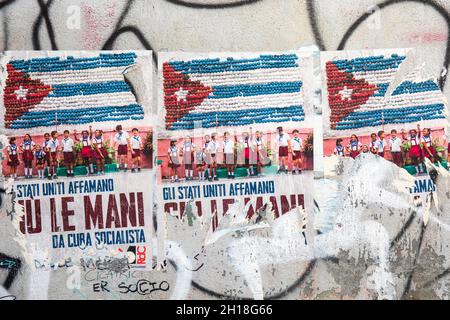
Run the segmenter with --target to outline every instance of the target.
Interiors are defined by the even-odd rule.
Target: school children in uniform
[[[168,150],[168,165],[171,170],[171,182],[177,182],[179,181],[178,174],[178,167],[180,166],[179,161],[179,155],[178,148],[176,145],[177,140],[176,139],[172,139]]]
[[[208,175],[208,179],[211,175],[211,174],[209,171],[210,162],[210,158],[208,149],[208,145],[211,140],[210,136],[209,135],[205,135],[204,139],[203,149],[207,157],[206,161],[205,176]]]
[[[25,178],[27,179],[31,179],[32,177],[33,164],[35,144],[32,140],[31,135],[27,134],[25,134],[24,139],[21,145],[20,146],[20,151],[22,154],[22,159],[24,163]]]
[[[65,168],[66,166],[67,177],[74,177],[74,171],[73,171],[75,160],[73,146],[74,148],[74,140],[70,137],[70,133],[69,130],[64,130],[64,136],[62,140],[61,141],[61,145],[64,162]]]
[[[181,147],[180,152],[181,157],[182,155],[185,172],[185,179],[188,181],[193,180],[193,170],[194,158],[195,146],[190,136],[186,136],[184,140]]]
[[[250,177],[253,173],[253,168],[250,159],[251,150],[252,142],[250,136],[248,132],[244,132],[242,135],[241,144],[243,148],[244,158],[244,165],[247,171],[247,177]]]
[[[411,146],[411,147],[409,151],[409,156],[416,170],[416,175],[423,173],[423,169],[421,164],[422,158],[422,154],[420,136],[420,125],[417,125],[417,130],[412,128],[409,132],[409,137],[407,138]]]
[[[421,141],[423,149],[423,156],[428,158],[430,161],[434,163],[436,159],[437,155],[437,153],[435,149],[432,144],[431,130],[428,128],[424,128],[422,132]]]
[[[85,130],[82,131],[81,135],[81,139],[78,139],[77,134],[77,133],[74,129],[74,137],[75,141],[80,142],[82,146],[81,152],[81,156],[83,160],[84,165],[86,169],[86,175],[89,176],[89,175],[94,173],[94,169],[93,165],[95,160],[93,156],[92,143],[92,128],[93,127],[89,126],[89,131]]]
[[[16,179],[17,179],[17,167],[18,167],[20,163],[18,153],[19,155],[19,150],[17,145],[16,144],[16,138],[12,136],[9,140],[9,143],[6,148],[6,155],[7,165],[9,168],[9,173],[11,178]]]
[[[371,140],[369,144],[369,150],[374,154],[378,154],[378,143],[377,134],[375,133],[371,133],[370,138],[371,136]]]
[[[223,147],[223,151],[225,164],[228,172],[228,178],[234,179],[235,159],[235,144],[234,140],[231,139],[229,131],[224,133]]]
[[[128,167],[128,148],[130,144],[129,137],[128,133],[124,131],[121,125],[117,125],[116,128],[116,133],[113,140],[114,142],[114,148],[118,147],[117,148],[117,150],[119,170],[122,170],[127,171]]]
[[[392,160],[397,166],[402,167],[403,167],[402,143],[402,139],[400,139],[397,135],[397,131],[394,129],[392,129],[389,141],[389,147],[392,158]]]
[[[196,167],[199,177],[199,181],[204,181],[205,179],[205,174],[206,162],[207,156],[202,147],[196,147],[195,158]]]
[[[336,140],[334,152],[333,153],[338,156],[343,157],[345,156],[345,149],[343,145],[343,139],[341,138],[339,138]]]
[[[362,149],[362,145],[359,141],[358,137],[354,134],[352,134],[349,142],[347,146],[347,150],[352,158],[354,159],[358,156]]]
[[[278,146],[278,173],[284,172],[287,173],[289,169],[288,168],[288,157],[290,150],[290,140],[288,134],[284,133],[282,127],[277,127],[276,145]]]
[[[44,174],[46,159],[46,154],[42,147],[38,144],[37,144],[35,148],[34,156],[36,160],[36,166],[38,174],[38,178],[40,179],[44,179],[45,178]]]
[[[45,153],[45,157],[44,172],[45,170],[45,166],[47,166],[48,170],[48,177],[51,178],[51,171],[50,173],[52,163],[51,162],[51,148],[50,146],[51,142],[51,138],[49,133],[45,133],[44,136],[44,140],[42,146],[42,148]]]
[[[50,165],[48,174],[48,178],[51,179],[53,175],[53,179],[57,179],[58,156],[58,152],[60,148],[60,145],[58,139],[58,132],[56,131],[52,131],[51,134],[51,138],[49,143],[50,157]]]
[[[297,174],[302,172],[302,158],[303,146],[303,142],[299,135],[299,132],[296,128],[293,132],[294,137],[291,140],[292,156],[293,164],[293,168],[292,172],[293,174]]]
[[[209,171],[210,169],[208,181],[217,180],[218,180],[217,173],[217,161],[218,141],[216,140],[217,136],[217,133],[216,135],[215,133],[211,135],[211,140],[208,142],[207,147],[207,152],[209,160]]]
[[[368,153],[372,153],[369,146],[365,144],[363,144],[361,149],[361,153],[363,153],[367,154]]]
[[[254,143],[254,147],[256,151],[257,159],[257,170],[258,176],[264,176],[265,164],[267,154],[266,149],[266,147],[262,136],[262,132],[260,131],[256,131],[255,136]]]
[[[97,129],[92,140],[92,155],[96,162],[97,175],[98,174],[104,174],[105,168],[105,162],[106,158],[108,155],[106,150],[104,147],[103,131]]]
[[[133,128],[132,131],[132,135],[130,139],[130,143],[132,155],[132,172],[136,172],[136,169],[139,173],[141,170],[141,151],[143,147],[143,144],[142,139],[139,135],[139,131],[137,128]]]
[[[378,132],[377,147],[377,153],[379,156],[384,158],[385,153],[385,149],[387,145],[387,143],[385,139],[385,132],[381,130],[381,131]]]

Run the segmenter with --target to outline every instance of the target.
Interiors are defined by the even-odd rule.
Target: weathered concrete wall
[[[370,298],[408,299],[449,298],[449,191],[450,178],[443,170],[438,177],[436,199],[417,208],[400,184],[409,182],[398,169],[379,159],[369,159],[368,161],[342,164],[341,169],[349,175],[316,181],[321,192],[317,199],[315,227],[320,232],[309,250],[300,250],[301,237],[289,228],[296,216],[291,213],[274,223],[271,229],[232,232],[212,243],[205,243],[205,234],[199,225],[185,226],[174,220],[171,239],[179,240],[164,244],[170,260],[164,271],[140,272],[129,275],[115,268],[91,271],[63,266],[56,271],[31,272],[25,262],[8,216],[10,199],[4,197],[0,225],[0,254],[5,267],[0,268],[0,283],[5,283],[11,273],[14,280],[6,290],[18,298],[135,299],[195,298],[199,299],[255,297],[255,293],[247,280],[253,277],[256,270],[242,269],[243,260],[229,260],[230,254],[248,246],[255,252],[264,252],[272,257],[277,253],[275,262],[260,261],[261,283],[265,297],[289,299]],[[332,1],[263,0],[255,1],[224,0],[92,1],[56,1],[2,0],[0,4],[0,50],[46,49],[151,49],[155,51],[266,51],[291,49],[316,44],[321,50],[414,47],[427,61],[427,65],[436,77],[440,77],[446,95],[449,89],[445,76],[450,58],[449,43],[450,5],[449,1]],[[119,293],[126,290],[118,287],[121,282],[136,283],[141,279],[152,282],[155,291],[144,293]],[[94,292],[93,285],[101,279],[108,281],[111,292]],[[372,171],[379,180],[359,179]],[[359,24],[354,24],[361,17],[366,18]],[[429,217],[425,227],[423,216]]]

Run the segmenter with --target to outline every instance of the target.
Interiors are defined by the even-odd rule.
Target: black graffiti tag
[[[119,292],[123,294],[132,293],[137,293],[140,295],[149,295],[156,291],[168,291],[170,286],[167,281],[163,281],[159,283],[143,279],[139,279],[135,284],[126,284],[125,282],[121,282],[118,286],[122,290]]]

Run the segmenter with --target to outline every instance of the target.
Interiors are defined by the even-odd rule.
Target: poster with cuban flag
[[[32,133],[60,126],[72,128],[84,128],[88,124],[95,124],[95,128],[109,128],[118,123],[125,125],[148,118],[151,112],[152,90],[152,64],[151,51],[9,51],[1,54],[1,106],[0,110],[1,128],[8,133],[28,132]]]
[[[175,131],[205,128],[244,127],[263,128],[269,123],[289,123],[307,127],[311,117],[312,104],[311,99],[312,79],[306,75],[312,74],[313,62],[311,53],[298,51],[288,51],[284,52],[240,53],[196,53],[174,52],[159,54],[159,75],[160,85],[159,96],[161,115],[165,130]]]
[[[434,75],[427,72],[423,64],[419,63],[413,49],[382,49],[378,50],[348,51],[321,52],[321,63],[322,77],[324,137],[343,137],[352,134],[362,134],[378,130],[405,129],[415,128],[418,123],[425,127],[444,127],[447,123],[447,102]]]

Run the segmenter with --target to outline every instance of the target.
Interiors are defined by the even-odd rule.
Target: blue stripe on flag
[[[12,122],[11,127],[13,129],[19,129],[39,127],[54,126],[56,117],[57,115],[57,123],[60,125],[71,125],[84,124],[94,122],[116,121],[135,120],[139,120],[144,118],[144,111],[141,105],[135,104],[125,106],[103,107],[89,108],[71,109],[43,111],[31,111],[26,113]]]
[[[432,80],[426,80],[428,81],[421,82],[415,83],[417,82],[406,81],[402,82],[394,91],[392,94],[393,95],[408,94],[412,93],[425,92],[436,91],[440,91],[440,89],[437,83]]]
[[[423,82],[419,82],[403,81],[400,85],[396,87],[392,94],[393,95],[407,94],[423,92],[440,91],[438,84],[432,80],[428,80]],[[380,84],[377,84],[378,90],[373,96],[376,97],[384,97],[389,86],[389,83],[384,83]]]
[[[395,108],[356,112],[354,112],[341,121],[336,126],[336,130],[341,130],[354,129],[366,127],[375,127],[384,124],[396,124],[420,122],[422,120],[445,119],[444,111],[445,107],[444,104],[431,104],[429,105],[425,105],[402,108]],[[384,121],[382,124],[382,118]]]
[[[222,60],[218,58],[214,59],[205,59],[185,61],[170,61],[169,64],[177,71],[187,74],[200,74],[222,72],[227,72],[244,71],[261,69],[284,68],[289,68],[298,67],[297,61],[299,57],[295,54],[284,54],[282,55],[261,55],[257,58],[247,59],[235,59],[230,57],[225,60]]]
[[[385,83],[381,84],[377,84],[378,89],[379,88],[373,95],[375,97],[384,97],[387,90],[389,86],[389,83]]]
[[[302,106],[296,105],[298,106],[294,106],[275,108],[268,108],[250,109],[234,111],[208,112],[204,113],[190,113],[186,115],[172,125],[171,130],[183,130],[194,129],[194,127],[201,127],[205,128],[216,127],[216,119],[218,126],[239,126],[260,123],[268,123],[292,121],[301,122],[299,121],[304,121],[304,111]]]
[[[289,93],[300,92],[302,81],[295,81],[293,82],[273,82],[261,84],[252,84],[232,85],[214,86],[213,91],[208,98],[213,99],[217,99],[230,98],[242,96],[248,96],[265,95],[276,94]]]
[[[392,54],[390,57],[386,57],[383,55],[377,56],[363,57],[359,57],[354,59],[346,60],[348,59],[340,60],[336,60],[332,61],[341,71],[352,72],[367,72],[380,70],[391,69],[397,69],[398,67],[407,56],[400,56],[396,54]]]
[[[28,73],[33,72],[42,72],[49,73],[57,71],[72,70],[81,70],[98,68],[103,67],[120,67],[132,65],[134,64],[137,56],[133,51],[128,53],[106,54],[101,54],[95,57],[89,57],[75,58],[70,56],[65,59],[58,57],[36,58],[25,60],[14,60],[8,61],[16,70]]]
[[[131,91],[129,85],[124,81],[112,81],[110,82],[100,82],[88,83],[60,84],[52,85],[53,91],[47,96],[52,97],[63,97],[81,95],[86,95],[101,94],[119,92],[126,92]]]

